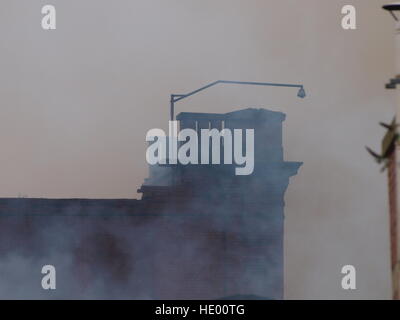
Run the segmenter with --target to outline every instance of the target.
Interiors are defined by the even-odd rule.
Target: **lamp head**
[[[301,87],[298,92],[297,96],[300,98],[304,98],[306,97],[306,93],[303,87]]]
[[[400,2],[395,2],[395,3],[384,5],[382,8],[385,10],[389,11],[390,13],[396,21],[399,21],[400,15]]]

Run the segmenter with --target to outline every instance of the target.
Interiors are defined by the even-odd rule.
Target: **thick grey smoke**
[[[272,269],[280,262],[273,261],[276,248],[271,248],[272,252],[258,251],[259,275],[250,264],[253,252],[239,240],[261,232],[271,235],[271,246],[274,240],[275,228],[268,230],[268,225],[258,226],[264,230],[255,230],[253,221],[232,219],[228,215],[216,217],[208,214],[204,217],[186,217],[178,216],[172,217],[164,212],[157,216],[101,215],[99,208],[90,210],[77,206],[65,207],[42,216],[23,216],[21,211],[16,215],[1,218],[1,257],[0,270],[2,274],[0,295],[0,299],[150,299],[159,298],[170,299],[177,298],[183,299],[194,298],[213,299],[240,294],[260,296],[268,292],[279,295],[279,288],[275,288],[276,284],[275,276],[283,271]],[[49,264],[55,266],[57,274],[57,289],[53,291],[44,291],[41,286],[41,267]],[[228,240],[232,240],[227,249],[223,247],[224,242],[218,239],[229,228]],[[227,278],[228,290],[222,286],[218,277]],[[237,228],[228,227],[225,223],[237,223]],[[79,210],[89,216],[79,216]],[[216,208],[217,213],[221,214],[221,210]],[[259,240],[256,236],[252,242]],[[193,215],[193,211],[186,214]],[[216,278],[219,282],[214,284]]]
[[[281,113],[255,109],[247,109],[223,115],[195,114],[202,119],[197,122],[197,126],[211,124],[205,120],[223,117],[226,128],[254,127],[255,163],[255,173],[247,176],[236,176],[236,164],[226,165],[194,165],[164,168],[170,175],[163,174],[162,166],[151,166],[150,177],[141,188],[143,200],[26,199],[22,198],[0,199],[1,242],[5,244],[16,243],[12,247],[4,245],[0,251],[3,257],[1,267],[7,278],[2,279],[3,289],[2,298],[39,298],[84,299],[88,298],[149,299],[211,299],[238,296],[279,299],[283,297],[283,238],[284,196],[290,177],[296,174],[301,163],[283,162],[282,137],[282,122],[286,117]],[[57,271],[58,287],[54,293],[43,291],[39,285],[41,265],[54,265]],[[163,196],[163,189],[168,192]]]
[[[0,196],[14,197],[21,193],[33,197],[66,198],[137,198],[135,190],[147,175],[144,137],[149,128],[167,128],[169,94],[186,92],[217,79],[290,82],[303,82],[308,92],[308,98],[301,102],[291,90],[229,87],[219,87],[176,106],[179,111],[229,112],[236,106],[264,106],[288,114],[284,132],[285,159],[305,162],[286,195],[285,272],[286,298],[390,298],[390,290],[386,179],[363,149],[366,144],[377,150],[384,131],[377,125],[379,121],[390,121],[395,113],[394,95],[384,89],[384,83],[394,75],[393,19],[379,8],[385,1],[353,0],[357,10],[358,30],[346,31],[341,28],[341,9],[348,1],[293,0],[205,1],[163,0],[151,1],[53,0],[58,16],[57,31],[45,33],[40,26],[40,9],[47,1],[2,0],[0,15],[0,101]],[[29,276],[39,270],[29,264],[31,259],[19,254],[18,235],[0,244],[17,253],[0,259],[1,269],[19,271],[12,283],[22,282],[19,291],[24,294],[22,283],[38,284]],[[346,293],[340,286],[340,268],[346,264],[353,264],[358,270],[358,290]],[[18,290],[14,286],[0,290]]]

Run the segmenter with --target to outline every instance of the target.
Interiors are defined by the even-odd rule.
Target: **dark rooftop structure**
[[[58,267],[59,287],[57,291],[61,298],[199,299],[215,299],[232,296],[265,297],[276,299],[283,299],[283,263],[284,197],[290,178],[295,175],[302,163],[284,161],[282,142],[282,124],[285,119],[285,114],[262,109],[247,109],[223,114],[197,113],[180,113],[177,117],[181,129],[190,128],[198,131],[205,128],[255,129],[255,157],[253,174],[246,176],[237,176],[234,172],[234,165],[202,165],[150,166],[149,176],[138,190],[143,195],[141,200],[122,199],[108,200],[74,199],[0,199],[0,255],[5,256],[18,255],[36,266],[43,264],[53,264]],[[31,292],[20,293],[26,298],[37,297],[41,288],[32,288]]]

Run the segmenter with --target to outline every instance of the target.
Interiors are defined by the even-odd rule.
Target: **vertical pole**
[[[388,171],[389,202],[390,216],[390,234],[391,256],[392,285],[392,296],[393,300],[399,300],[399,272],[398,249],[398,233],[397,200],[397,181],[396,149],[394,149],[389,158]]]
[[[400,299],[399,262],[400,253],[399,238],[399,215],[398,201],[399,197],[397,185],[397,177],[400,176],[398,172],[399,168],[397,165],[397,161],[398,153],[400,150],[397,146],[397,140],[394,144],[394,149],[389,160],[389,167],[388,174],[390,175],[389,180],[390,187],[389,192],[391,193],[390,208],[391,233],[392,257],[392,267],[393,299],[398,300]],[[400,22],[396,21],[395,45],[396,51],[395,50],[396,62],[396,77],[399,77],[400,73],[400,59],[398,55],[400,54]],[[396,92],[397,103],[396,110],[396,125],[400,118],[400,86],[396,85]],[[395,129],[397,133],[397,127]]]
[[[172,166],[174,167],[170,167],[171,173],[171,186],[176,186],[176,182],[177,178],[176,176],[180,174],[179,170],[179,166]],[[175,97],[176,96],[172,95],[170,97],[170,121],[174,121],[174,101]],[[171,146],[168,147],[171,148]],[[176,138],[178,138],[177,136]],[[169,159],[168,161],[170,161]]]
[[[174,119],[174,95],[171,95],[170,104],[170,120],[173,121]]]

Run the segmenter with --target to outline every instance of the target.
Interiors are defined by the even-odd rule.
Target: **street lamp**
[[[397,89],[397,114],[396,118],[392,124],[392,128],[385,137],[384,141],[382,143],[383,147],[390,145],[390,151],[387,156],[388,160],[388,174],[389,196],[390,226],[391,267],[392,277],[392,296],[394,300],[400,300],[400,241],[399,218],[398,201],[399,197],[397,189],[398,184],[397,179],[398,172],[397,159],[396,161],[398,151],[397,144],[397,122],[400,117],[400,91],[398,87],[400,83],[400,59],[397,58],[396,65],[396,75],[386,85],[386,89]],[[383,9],[389,12],[396,22],[396,58],[400,53],[400,2],[388,4],[383,6]]]
[[[175,103],[186,98],[196,94],[197,93],[218,84],[227,84],[248,85],[267,86],[282,87],[297,88],[299,89],[297,95],[300,98],[306,98],[306,93],[303,85],[295,84],[268,83],[262,82],[248,82],[236,81],[222,80],[218,80],[211,83],[189,93],[185,94],[171,94],[170,101],[170,115],[171,121],[174,121],[174,115]],[[226,246],[226,236],[224,232],[223,237],[224,250]],[[224,281],[224,293],[226,290],[225,285],[227,281]],[[173,177],[173,175],[170,176]]]
[[[396,52],[400,54],[400,2],[395,2],[397,3],[388,4],[383,6],[383,9],[389,12],[396,22]],[[386,88],[389,89],[396,89],[397,85],[399,85],[400,83],[400,61],[398,61],[396,66],[397,70],[397,74],[394,78],[390,79],[389,83],[386,84]]]
[[[400,11],[400,2],[395,2],[397,3],[388,4],[383,6],[383,10],[384,9],[390,12],[390,13],[396,21],[399,21],[400,17],[398,13],[396,14],[397,11]]]
[[[195,94],[208,88],[218,84],[231,84],[248,85],[269,86],[280,87],[284,87],[299,88],[297,96],[300,98],[306,98],[306,93],[303,85],[293,84],[270,83],[258,82],[250,82],[234,81],[222,80],[218,80],[211,83],[187,94],[172,94],[170,101],[170,113],[171,121],[175,120],[174,119],[174,113],[175,103],[179,101]]]

